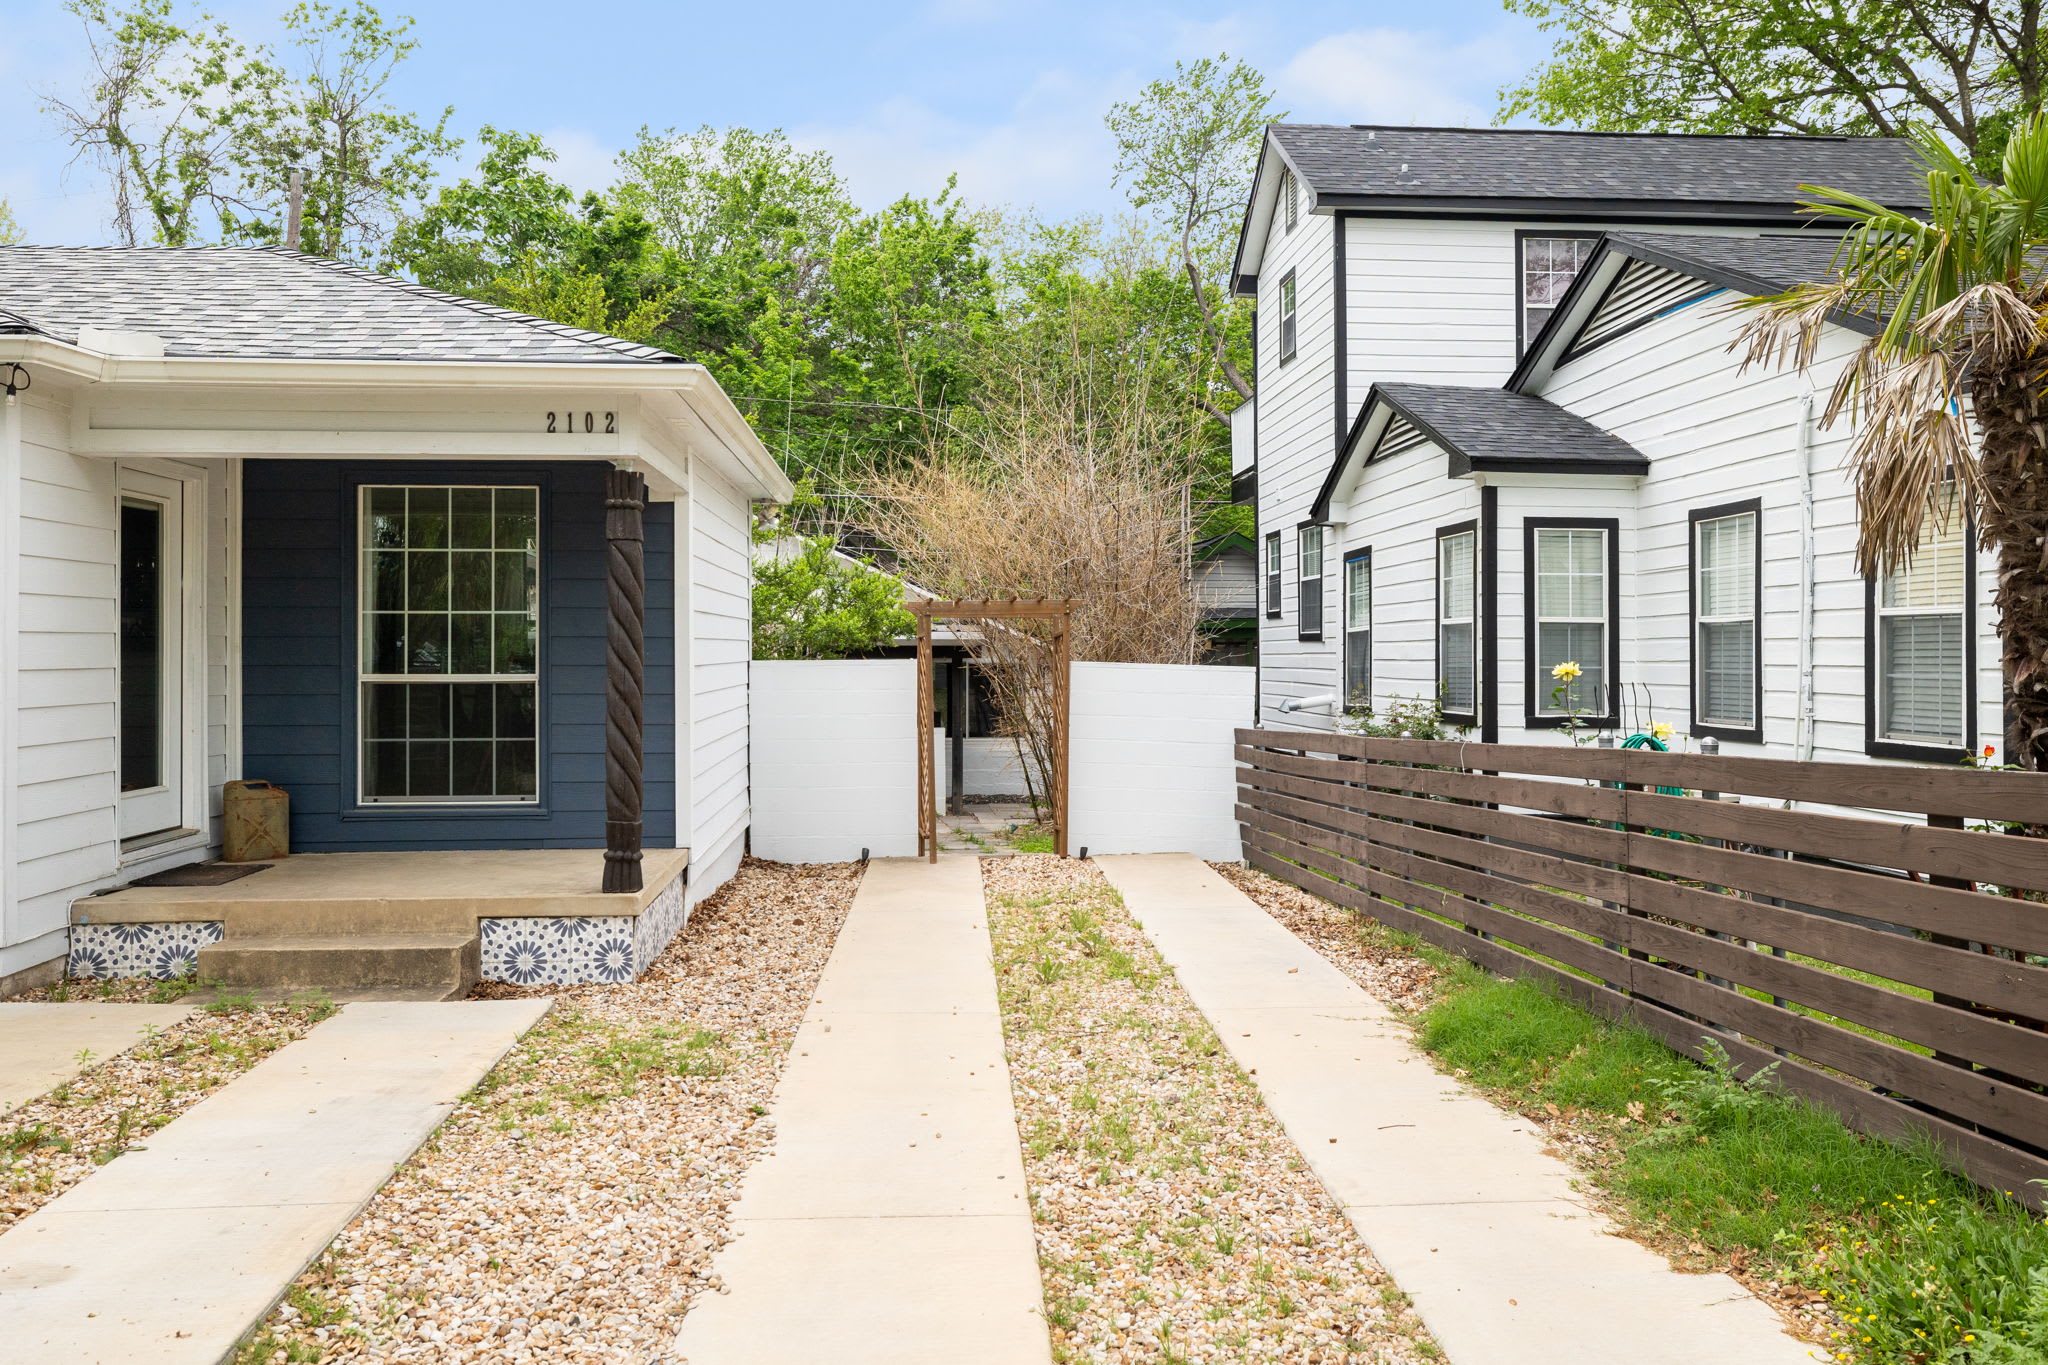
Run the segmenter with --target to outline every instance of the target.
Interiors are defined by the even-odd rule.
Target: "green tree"
[[[1146,212],[1173,239],[1220,380],[1235,397],[1226,404],[1204,400],[1205,409],[1221,423],[1237,402],[1252,395],[1246,332],[1229,289],[1228,273],[1236,236],[1268,123],[1281,119],[1262,75],[1246,63],[1224,56],[1176,65],[1174,77],[1150,82],[1135,100],[1114,105],[1105,121],[1119,148],[1114,180],[1126,187],[1132,206]]]
[[[475,176],[442,187],[424,208],[399,226],[387,247],[387,265],[407,271],[423,284],[457,293],[470,293],[531,263],[566,260],[579,224],[570,189],[550,176],[545,168],[556,156],[538,136],[484,125],[478,137],[483,150]]]
[[[1552,55],[1520,84],[1503,91],[1502,116],[1533,115],[1539,122],[1620,131],[1900,134],[1913,122],[1936,126],[1985,171],[1996,169],[2004,143],[2016,123],[2039,108],[2048,71],[2048,37],[2042,32],[2042,0],[1845,0],[1824,4],[1768,0],[1506,0],[1509,10],[1533,17],[1557,38]]]
[[[2048,513],[2048,356],[2042,320],[2048,317],[2048,115],[2024,119],[2003,148],[2000,181],[1980,179],[1969,163],[1932,129],[1915,134],[1928,165],[1928,215],[1920,218],[1839,189],[1816,189],[1809,207],[1848,229],[1836,261],[1841,275],[1753,301],[1746,329],[1750,362],[1790,359],[1802,368],[1813,363],[1829,317],[1868,312],[1884,323],[1840,371],[1824,420],[1851,420],[1860,533],[1857,567],[1872,576],[1906,563],[1930,517],[1943,516],[1950,488],[1959,488],[1980,542],[1997,553],[1996,601],[2008,695],[2007,761],[2032,769],[2048,769],[2048,571],[2040,542]]]
[[[12,213],[10,204],[4,199],[0,199],[0,245],[12,245],[21,242],[24,235]]]
[[[86,90],[75,100],[44,101],[79,154],[99,163],[113,189],[115,234],[127,244],[189,245],[207,241],[278,241],[284,238],[290,173],[304,174],[302,245],[320,254],[371,259],[399,211],[423,191],[437,161],[459,145],[446,134],[447,110],[433,123],[393,108],[385,96],[394,69],[416,50],[409,19],[387,21],[368,3],[300,3],[283,16],[294,59],[290,67],[268,48],[243,42],[225,25],[202,11],[187,19],[178,0],[133,0],[123,8],[103,0],[65,0],[84,26],[93,67]]]
[[[872,652],[916,630],[915,618],[903,607],[903,583],[868,563],[838,554],[832,536],[818,535],[799,540],[794,554],[757,556],[753,589],[753,657],[760,659],[837,659]]]

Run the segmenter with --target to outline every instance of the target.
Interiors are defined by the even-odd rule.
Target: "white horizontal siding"
[[[693,903],[712,893],[737,869],[749,820],[749,671],[751,656],[751,517],[748,499],[701,459],[693,464],[686,551],[691,577],[688,615],[690,692],[688,829],[691,852],[691,896]]]

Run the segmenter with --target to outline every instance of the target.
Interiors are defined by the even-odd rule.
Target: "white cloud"
[[[588,191],[603,191],[618,178],[614,159],[618,149],[608,145],[585,130],[573,128],[557,128],[541,134],[541,139],[557,157],[550,169],[553,177],[567,185],[578,198]]]
[[[1451,126],[1488,126],[1494,121],[1494,91],[1526,69],[1530,60],[1501,33],[1488,33],[1458,42],[1426,31],[1374,28],[1327,36],[1302,49],[1274,74],[1280,100],[1295,120]]]
[[[945,114],[907,95],[889,98],[849,123],[801,125],[790,132],[796,144],[829,152],[858,202],[873,209],[907,193],[929,195],[942,187],[947,175],[957,173],[962,194],[977,203],[1034,206],[1051,213],[1103,208],[1111,198],[1107,182],[1114,151],[1102,119],[1111,102],[1135,87],[1127,72],[1106,80],[1082,80],[1062,71],[1042,72],[999,122],[974,124]]]

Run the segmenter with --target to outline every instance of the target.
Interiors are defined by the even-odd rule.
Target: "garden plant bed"
[[[229,995],[165,1029],[148,1034],[127,1050],[93,1065],[68,1082],[8,1114],[0,1135],[0,1231],[7,1229],[128,1150],[146,1144],[150,1135],[281,1047],[301,1037],[336,1008],[325,997],[309,995],[285,1004],[256,1005],[250,997]],[[163,1000],[183,983],[111,981],[90,991],[91,998],[115,1001]],[[51,1000],[75,995],[62,983],[21,998]]]
[[[1415,1362],[1440,1355],[1412,1310],[1317,1181],[1246,1075],[1233,1063],[1102,876],[1088,864],[1032,855],[983,861],[995,960],[1055,1358],[1064,1362]]]
[[[714,1284],[707,1267],[729,1235],[727,1213],[745,1171],[773,1142],[770,1099],[784,1059],[859,880],[856,864],[793,866],[750,861],[727,887],[695,909],[689,924],[639,982],[544,989],[484,985],[483,996],[553,995],[558,1002],[292,1288],[237,1359],[241,1364],[365,1360],[608,1362],[664,1358],[690,1300]]]
[[[1619,1226],[1684,1269],[1726,1271],[1776,1307],[1799,1334],[1828,1348],[1838,1360],[1883,1365],[2034,1365],[2048,1358],[2048,1231],[2017,1203],[1988,1195],[1941,1168],[1931,1155],[1860,1137],[1830,1113],[1684,1059],[1648,1034],[1612,1025],[1526,981],[1507,981],[1252,868],[1218,863],[1215,869],[1338,968],[1411,1018],[1419,1044],[1439,1066],[1535,1124],[1587,1177],[1582,1184]]]

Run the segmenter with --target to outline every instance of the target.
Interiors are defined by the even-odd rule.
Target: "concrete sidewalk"
[[[118,1004],[98,1002],[0,1002],[0,1115],[33,1100],[90,1066],[124,1051],[141,1041],[151,1025],[163,1030],[184,1019],[192,1004]],[[78,1060],[81,1051],[93,1054],[85,1063]]]
[[[978,859],[946,857],[936,864],[900,859],[871,862],[799,1032],[773,1101],[776,1149],[749,1172],[734,1214],[735,1238],[713,1262],[726,1291],[700,1295],[685,1319],[674,1350],[692,1365],[1049,1365],[1035,1245],[1002,1036]]]
[[[1786,1335],[1775,1312],[1725,1275],[1682,1275],[1655,1253],[1618,1235],[1572,1191],[1570,1167],[1547,1153],[1532,1127],[1434,1070],[1385,1008],[1203,863],[1189,855],[1126,855],[1095,859],[1239,1064],[1252,1072],[1265,1100],[1385,1268],[1408,1294],[1454,1365],[1578,1365],[1594,1359],[1644,1365],[1794,1365],[1827,1355]]]
[[[25,1361],[61,1360],[94,1365],[217,1365],[473,1086],[548,1008],[545,998],[479,1002],[354,1004],[280,1050],[0,1237],[0,1358]]]

